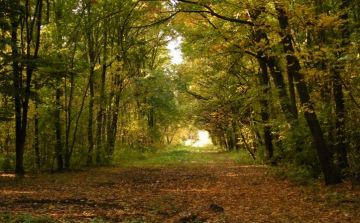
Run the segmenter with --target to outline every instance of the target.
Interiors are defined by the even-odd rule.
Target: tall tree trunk
[[[264,139],[266,155],[266,161],[269,161],[273,156],[273,147],[271,129],[269,123],[270,117],[268,96],[270,88],[270,82],[266,63],[263,59],[263,52],[259,51],[257,56],[258,58],[258,62],[260,66],[259,79],[261,88],[262,88],[262,97],[260,101],[261,107],[261,114],[263,125]],[[256,37],[259,38],[259,36]]]
[[[296,104],[296,96],[295,91],[294,78],[293,73],[288,71],[287,73],[288,75],[288,85],[290,97],[291,107],[292,116],[296,119],[298,118],[298,112]]]
[[[288,123],[292,123],[296,120],[298,119],[298,113],[296,103],[293,99],[291,95],[289,99],[289,97],[286,90],[286,87],[283,75],[277,63],[275,58],[273,56],[269,56],[266,61],[270,71],[270,73],[274,81],[275,86],[278,94],[281,107]]]
[[[114,153],[116,137],[117,133],[117,127],[119,112],[120,96],[119,94],[115,94],[115,102],[112,109],[112,115],[111,113],[112,118],[111,121],[108,126],[108,144],[107,142],[108,150],[108,156],[110,156]]]
[[[66,123],[65,142],[65,157],[64,155],[65,163],[65,169],[70,169],[71,150],[70,147],[70,133],[72,121],[72,104],[73,100],[74,82],[74,73],[71,73],[70,82],[70,91],[69,98],[67,103],[66,114]],[[65,83],[65,93],[67,92],[66,85]],[[76,134],[76,133],[77,132],[73,133]]]
[[[39,144],[40,146],[39,137],[39,115],[37,110],[38,108],[38,104],[39,103],[35,102],[35,109],[34,126],[34,136],[35,144],[34,142],[35,158],[35,162],[38,169],[40,169],[41,166],[40,161],[40,151]]]
[[[327,185],[336,184],[341,182],[340,176],[335,167],[329,150],[327,146],[316,114],[312,103],[310,97],[305,81],[301,73],[300,74],[301,69],[300,62],[294,55],[295,52],[292,43],[292,39],[288,25],[288,18],[284,9],[281,5],[277,4],[276,9],[278,13],[279,24],[282,31],[282,43],[286,57],[287,64],[288,68],[288,72],[290,72],[294,78],[301,105],[304,109],[304,115],[311,133],[316,149],[325,178],[325,182]]]
[[[56,102],[55,118],[55,122],[56,140],[56,144],[55,151],[57,162],[57,169],[58,171],[62,171],[63,169],[63,157],[62,146],[61,123],[61,104],[60,99],[61,101],[61,95],[62,93],[60,87],[61,86],[57,86],[56,93],[56,97],[55,104]]]
[[[103,147],[103,141],[102,139],[104,138],[102,132],[104,131],[102,131],[104,123],[104,109],[102,104],[104,103],[104,96],[100,96],[101,99],[100,104],[100,108],[97,116],[96,123],[97,121],[96,138],[96,163],[99,164],[101,163],[101,151]],[[101,85],[101,93],[99,94],[103,95],[104,91],[103,89],[105,84],[106,83],[102,81]],[[102,79],[104,78],[105,80],[105,75],[106,69],[103,65],[103,70]]]
[[[297,119],[297,112],[296,101],[294,101],[289,98],[287,93],[283,75],[278,65],[274,56],[270,55],[265,55],[264,51],[258,51],[257,57],[260,68],[262,73],[260,76],[260,84],[264,87],[263,91],[264,95],[268,94],[270,86],[270,82],[268,72],[268,68],[273,79],[275,86],[279,99],[282,110],[287,121],[291,128],[293,128],[293,125]],[[272,136],[270,127],[267,123],[269,122],[270,113],[268,108],[269,104],[268,99],[265,100],[268,100],[263,102],[263,106],[267,106],[266,109],[262,109],[262,117],[264,124],[264,141],[267,153],[267,161],[273,157],[273,151]],[[260,43],[263,41],[269,45],[269,40],[265,31],[261,29],[259,29],[254,32],[256,42]],[[255,13],[252,13],[256,19],[260,15],[260,11]]]
[[[97,116],[97,120],[96,141],[96,163],[100,165],[101,159],[101,151],[104,146],[102,145],[105,144],[104,140],[105,136],[101,133],[103,133],[102,129],[105,124],[104,120],[105,120],[104,114],[106,102],[105,91],[106,78],[107,64],[107,58],[108,50],[107,52],[108,36],[108,30],[106,26],[104,28],[104,32],[103,39],[104,37],[102,64],[101,82],[100,87],[100,96],[99,111]],[[107,21],[109,20],[105,20],[105,24]],[[106,2],[105,0],[105,4],[106,6]]]
[[[342,41],[339,47],[340,49],[338,53],[338,63],[335,67],[334,73],[332,78],[333,84],[333,92],[335,103],[336,124],[335,125],[336,128],[335,133],[336,144],[335,145],[335,150],[338,156],[338,166],[341,171],[348,167],[347,154],[347,146],[345,142],[345,103],[343,91],[342,87],[341,74],[345,68],[344,62],[339,59],[343,57],[346,52],[344,50],[349,43],[350,33],[348,26],[348,11],[350,4],[349,0],[342,0],[342,3],[340,7],[341,14],[340,19],[344,22],[341,28],[342,31],[341,36]]]
[[[21,95],[22,89],[21,70],[19,65],[19,61],[20,57],[19,55],[17,43],[18,39],[18,33],[19,20],[18,15],[14,15],[11,22],[12,28],[11,33],[12,39],[11,37],[12,45],[12,56],[13,78],[13,84],[15,95],[14,94],[15,112],[15,135],[16,139],[15,140],[16,164],[15,173],[18,175],[22,175],[25,173],[23,165],[23,152],[24,147],[22,143],[23,142],[22,129],[21,122],[22,124],[21,109]],[[17,11],[15,9],[19,7],[19,1],[15,2],[11,5],[15,5],[13,11]]]
[[[89,80],[90,84],[89,87],[90,93],[89,104],[89,108],[88,127],[88,152],[87,165],[91,165],[92,163],[93,149],[94,145],[93,138],[93,119],[94,95],[94,85],[93,80],[94,72],[94,68],[93,65],[90,69],[90,75]]]
[[[34,11],[34,15],[30,15],[31,8],[28,1],[25,2],[25,15],[21,15],[22,17],[18,14],[19,8],[21,8],[20,1],[16,0],[11,3],[11,9],[14,14],[10,15],[11,19],[11,33],[13,69],[13,84],[15,95],[14,94],[15,112],[16,152],[16,164],[15,173],[20,176],[24,175],[25,172],[23,164],[25,142],[27,131],[28,112],[31,89],[31,85],[34,68],[33,61],[37,59],[40,45],[40,40],[41,20],[43,1],[41,0],[37,0]],[[22,72],[19,63],[20,56],[17,48],[18,34],[18,29],[20,24],[25,26],[27,28],[26,37],[26,56],[27,60],[26,66],[25,87],[23,88]],[[34,53],[31,55],[31,46],[34,45]],[[33,41],[34,30],[36,36],[34,44]],[[21,24],[20,22],[23,18],[25,22]]]
[[[88,20],[88,24],[87,22],[88,28],[87,34],[88,50],[88,57],[90,66],[89,71],[89,88],[90,92],[89,105],[88,110],[89,108],[88,125],[88,136],[87,134],[88,140],[88,148],[87,165],[91,165],[92,163],[93,150],[94,146],[93,135],[93,130],[94,98],[94,83],[95,63],[95,59],[94,42],[94,38],[92,29],[93,28],[89,26],[92,24],[91,5],[91,4],[90,0],[87,4]]]

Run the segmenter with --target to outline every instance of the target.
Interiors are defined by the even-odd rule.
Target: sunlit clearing
[[[209,134],[208,132],[203,130],[199,130],[197,134],[198,134],[197,140],[189,139],[185,141],[185,145],[187,146],[198,147],[203,147],[208,146],[213,144],[211,138],[210,140]]]
[[[170,53],[169,53],[172,58],[171,63],[174,64],[178,64],[182,63],[183,59],[182,58],[180,46],[181,41],[181,37],[178,37],[177,40],[173,40],[168,43],[167,47],[170,51]]]

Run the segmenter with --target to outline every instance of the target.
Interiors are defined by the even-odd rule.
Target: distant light
[[[203,147],[209,145],[213,144],[212,143],[212,140],[210,139],[209,134],[207,131],[201,130],[199,131],[198,132],[198,140],[191,146],[196,147]]]
[[[181,41],[181,37],[178,37],[177,40],[173,40],[168,43],[167,47],[170,51],[169,55],[172,57],[171,63],[176,65],[182,63],[183,59],[181,53],[181,45],[180,47]]]

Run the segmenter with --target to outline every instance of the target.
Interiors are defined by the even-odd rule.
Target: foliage
[[[4,157],[1,153],[0,156],[0,170],[2,171],[11,172],[9,171],[14,171],[14,165],[13,158],[6,155]]]
[[[358,24],[358,6],[348,1],[342,1],[335,5],[328,1],[303,5],[303,1],[264,2],[256,1],[251,3],[214,1],[200,3],[180,0],[177,6],[179,11],[191,12],[173,22],[183,37],[183,50],[186,60],[180,70],[180,75],[188,79],[187,91],[193,96],[197,124],[207,129],[212,135],[213,141],[230,150],[237,143],[251,151],[260,146],[265,147],[266,159],[272,158],[269,163],[279,163],[295,165],[300,169],[308,169],[317,176],[323,169],[326,182],[339,183],[340,179],[336,169],[345,170],[349,160],[346,154],[350,149],[348,129],[357,119],[347,119],[345,114],[358,114],[359,106],[354,110],[353,103],[357,104],[354,94],[347,94],[351,87],[348,71],[354,72],[353,59],[358,54],[352,51],[358,44],[348,45],[351,37],[355,38],[357,31],[352,28]],[[326,169],[331,169],[333,173],[326,173]],[[298,81],[291,80],[297,75]],[[318,130],[310,130],[319,125]],[[297,95],[293,85],[296,85]],[[358,76],[355,71],[353,77]]]

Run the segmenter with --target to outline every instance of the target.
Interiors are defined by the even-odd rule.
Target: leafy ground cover
[[[352,189],[350,184],[346,183],[336,186],[326,187],[319,183],[314,183],[309,186],[301,186],[292,181],[280,180],[269,172],[269,168],[262,165],[239,165],[239,158],[230,153],[215,153],[211,151],[194,151],[181,149],[166,151],[146,159],[134,159],[130,162],[114,167],[93,168],[81,171],[66,173],[30,175],[22,179],[16,179],[12,175],[0,174],[0,222],[130,222],[134,223],[147,222],[170,222],[174,223],[197,222],[352,222],[360,222],[360,192],[358,188]]]

